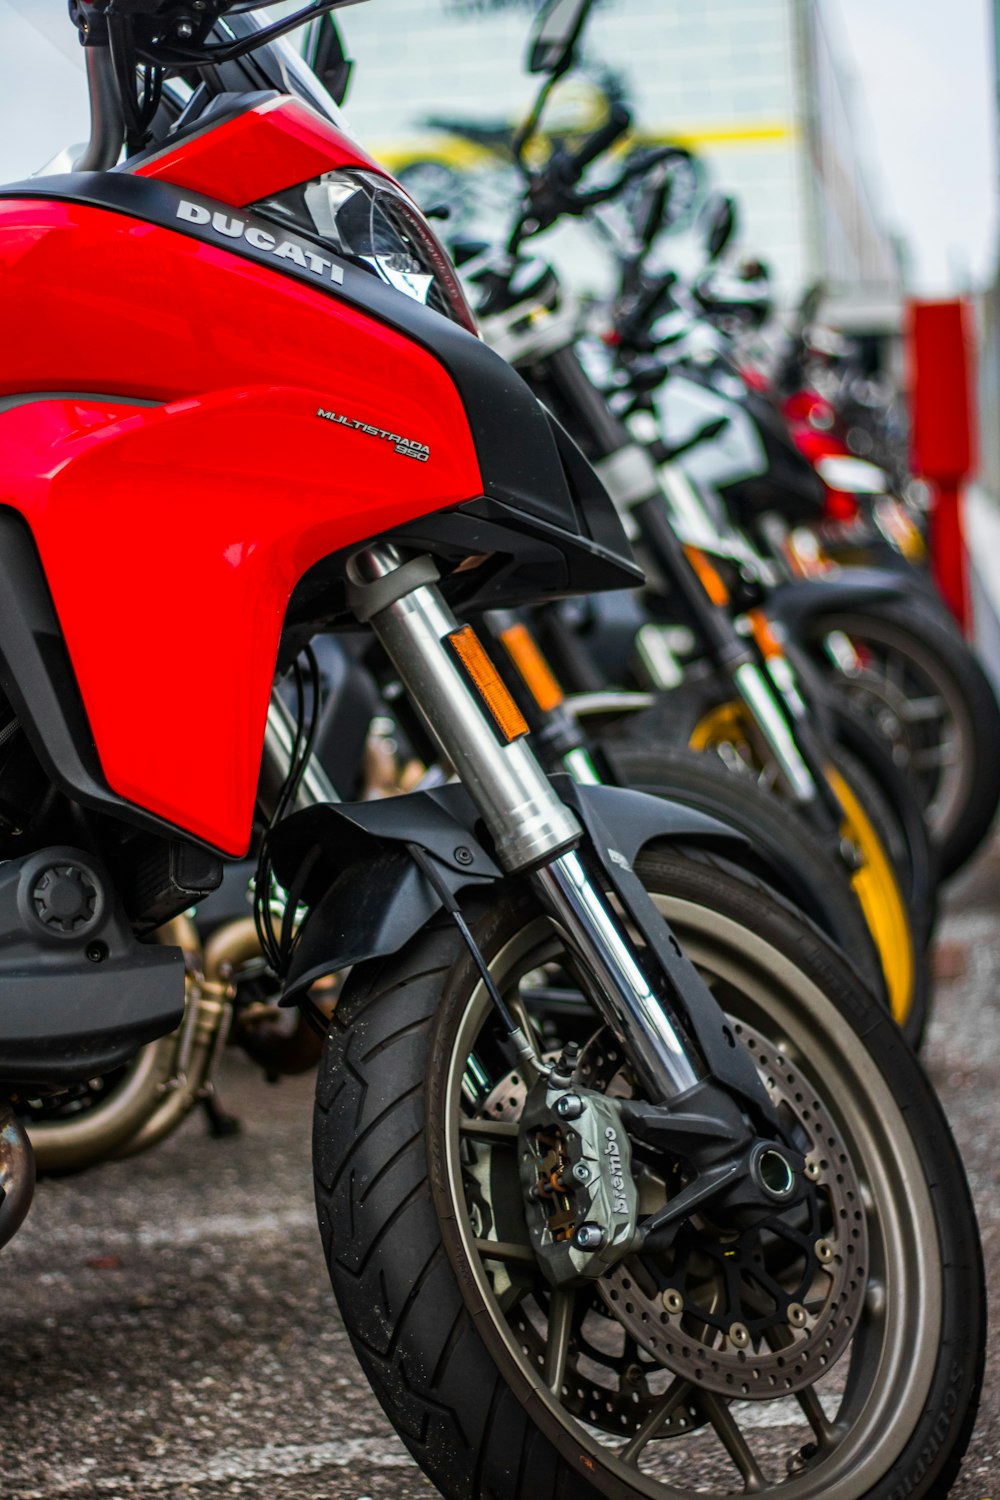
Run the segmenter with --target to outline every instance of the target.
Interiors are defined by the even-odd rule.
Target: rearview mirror
[[[346,56],[338,26],[332,15],[328,13],[312,23],[307,33],[303,53],[305,61],[333,98],[338,106],[342,105],[346,96],[354,62]]]
[[[573,62],[577,42],[593,0],[547,0],[537,18],[530,37],[527,67],[531,74],[547,74],[556,79],[567,71]]]
[[[731,196],[720,193],[713,193],[706,201],[701,216],[705,234],[705,248],[711,260],[717,260],[733,238],[737,224],[735,203]]]
[[[630,212],[636,240],[648,251],[660,231],[670,226],[674,163],[664,160],[651,160],[649,167],[638,176],[631,195]],[[639,153],[635,153],[635,165],[638,170],[640,163]]]

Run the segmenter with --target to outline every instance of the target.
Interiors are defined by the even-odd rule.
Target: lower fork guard
[[[311,868],[301,896],[311,909],[297,942],[284,987],[283,1004],[300,1003],[311,984],[333,970],[399,951],[445,904],[414,861],[408,847],[416,844],[433,863],[435,873],[455,897],[468,886],[487,885],[505,877],[480,840],[476,810],[463,786],[451,785],[426,793],[367,803],[318,805],[291,815],[271,835],[274,872],[287,889],[308,861]],[[656,989],[674,1003],[701,1052],[710,1075],[720,1086],[717,1111],[735,1136],[746,1137],[732,1093],[765,1134],[781,1138],[780,1126],[764,1086],[707,986],[691,964],[631,867],[637,855],[650,841],[665,840],[721,850],[743,848],[746,840],[706,814],[626,788],[580,785],[562,774],[552,780],[563,801],[572,807],[585,831],[578,852],[605,889],[610,888],[648,949],[643,963]]]

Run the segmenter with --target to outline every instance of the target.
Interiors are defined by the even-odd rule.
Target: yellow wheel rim
[[[878,950],[894,1019],[900,1026],[906,1022],[912,1004],[914,980],[913,944],[907,913],[895,874],[882,842],[853,790],[837,770],[828,765],[825,776],[840,802],[844,815],[840,833],[859,851],[861,863],[852,876],[851,882]]]
[[[750,743],[751,738],[742,706],[737,703],[723,703],[709,710],[696,725],[689,739],[690,748],[699,751],[715,749],[721,744],[727,743],[751,752],[751,762],[759,766],[759,758]]]
[[[853,789],[837,770],[829,765],[824,773],[844,812],[840,833],[857,851],[860,864],[851,877],[851,883],[879,955],[892,1015],[899,1026],[906,1022],[912,1005],[915,975],[912,935],[906,908],[890,859],[877,832]],[[747,762],[760,768],[760,760],[741,703],[726,703],[709,710],[696,725],[689,741],[691,748],[703,751],[731,743]]]

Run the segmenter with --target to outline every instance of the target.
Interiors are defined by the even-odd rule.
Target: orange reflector
[[[721,576],[703,552],[694,546],[685,545],[683,549],[689,563],[696,574],[705,592],[713,604],[720,607],[729,604],[729,592]]]
[[[775,634],[765,613],[759,609],[750,610],[748,617],[752,627],[754,639],[765,660],[784,656],[784,649]]]
[[[467,626],[449,635],[448,639],[461,661],[468,675],[484,700],[503,736],[510,741],[528,732],[528,726],[471,626]]]
[[[518,623],[501,632],[500,638],[518,671],[541,710],[547,712],[557,707],[563,702],[564,696],[559,684],[526,625]]]

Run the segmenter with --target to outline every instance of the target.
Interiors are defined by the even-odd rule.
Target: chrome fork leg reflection
[[[603,891],[595,886],[577,853],[572,851],[532,874],[532,883],[568,941],[572,953],[600,985],[605,1018],[625,1048],[648,1096],[656,1102],[684,1093],[698,1083],[699,1077],[664,1002],[654,993]]]
[[[489,829],[500,862],[509,873],[528,873],[546,910],[562,930],[572,954],[594,983],[600,1012],[627,1051],[650,1098],[660,1100],[683,1093],[697,1084],[699,1077],[667,1007],[654,992],[637,959],[624,924],[573,848],[583,835],[574,813],[560,800],[525,739],[501,744],[480,701],[444,643],[459,626],[440,593],[429,581],[427,563],[406,564],[391,547],[371,547],[351,560],[354,612],[371,624],[445,755],[457,771]]]
[[[479,809],[493,840],[501,865],[513,874],[575,844],[582,832],[575,816],[555,794],[541,766],[523,738],[503,745],[488,720],[483,706],[444,642],[461,628],[438,590],[425,582],[407,588],[394,599],[390,586],[386,604],[369,615],[370,623],[396,667],[412,699]],[[352,561],[356,593],[363,601],[367,589],[373,604],[382,602],[374,589],[397,574],[400,589],[405,588],[405,567],[392,547],[371,548]]]

